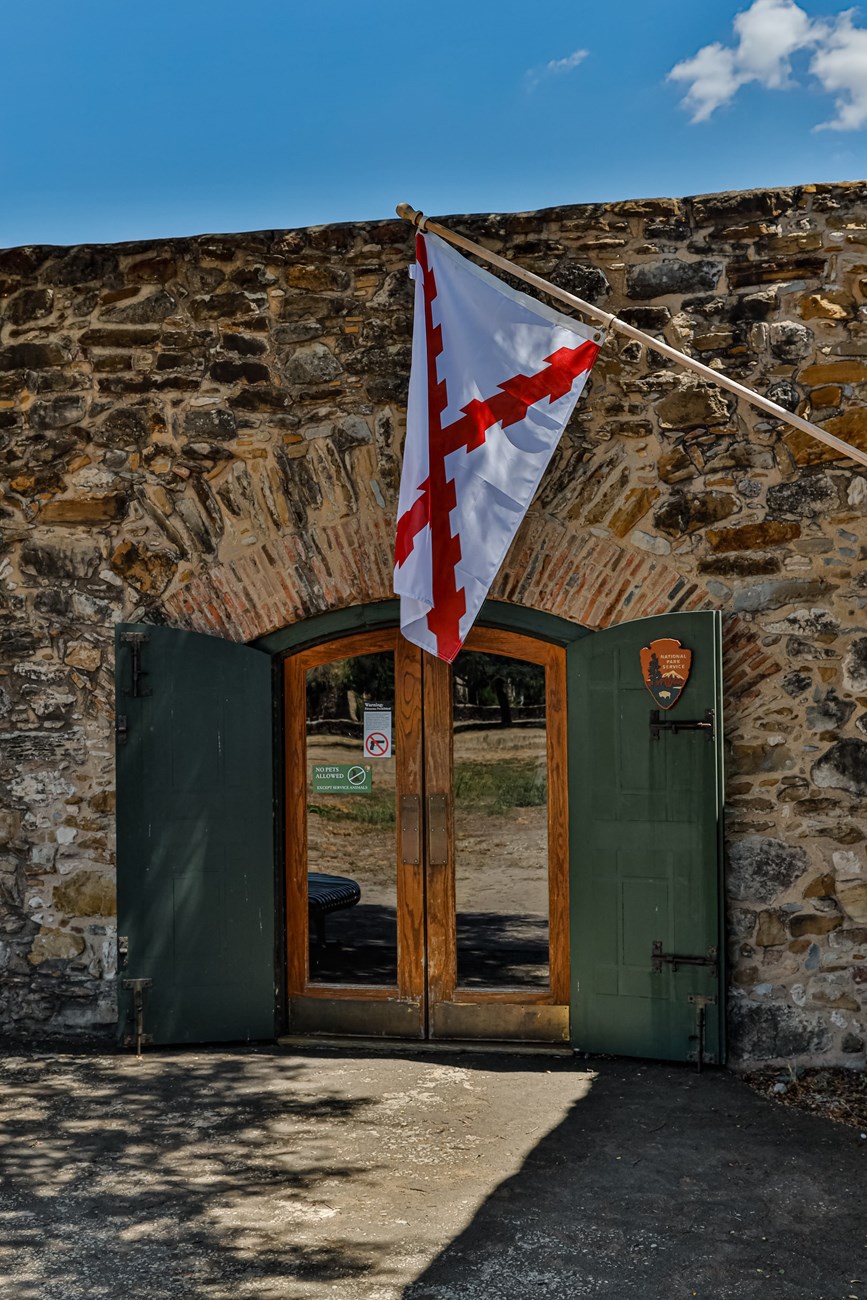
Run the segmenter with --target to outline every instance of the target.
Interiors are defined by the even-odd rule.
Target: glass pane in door
[[[520,659],[463,649],[453,663],[454,780],[457,966],[458,987],[547,987],[549,982],[548,902],[548,812],[545,666]]]
[[[306,670],[306,728],[308,891],[311,982],[325,984],[395,985],[397,978],[397,900],[395,843],[396,757],[369,756],[364,750],[365,706],[377,705],[393,712],[395,693],[394,653],[390,650],[338,659]],[[393,728],[377,723],[380,739],[370,746],[372,755],[386,747],[381,737],[388,730],[393,744]]]

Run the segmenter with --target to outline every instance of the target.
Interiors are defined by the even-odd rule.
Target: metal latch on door
[[[713,742],[715,735],[715,713],[713,709],[705,709],[704,720],[677,719],[661,718],[659,709],[652,709],[650,713],[650,735],[652,740],[657,740],[663,730],[676,735],[680,732],[697,731],[705,731],[709,742]]]
[[[712,976],[716,977],[718,969],[718,950],[715,946],[708,949],[706,956],[667,953],[663,952],[663,940],[654,940],[652,944],[652,962],[651,971],[655,974],[661,973],[664,965],[670,965],[675,972],[680,966],[705,967],[709,969]]]

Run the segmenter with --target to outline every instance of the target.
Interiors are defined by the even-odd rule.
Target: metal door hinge
[[[149,634],[136,632],[121,633],[120,639],[122,643],[128,645],[131,651],[131,686],[124,689],[124,694],[136,698],[142,698],[151,694],[151,691],[143,686],[143,678],[150,675],[142,669],[142,645],[149,641]]]
[[[118,935],[117,942],[118,967],[119,971],[125,968],[128,960],[129,950],[129,941],[128,936],[122,936]]]
[[[115,731],[117,743],[124,746],[127,742],[129,734],[128,720],[126,715],[117,715]]]
[[[704,731],[710,743],[715,739],[715,713],[713,709],[705,709],[704,720],[677,719],[661,718],[659,709],[650,710],[650,731],[651,739],[657,740],[662,731],[668,731],[677,736],[678,732],[697,731]]]
[[[664,965],[670,965],[676,973],[680,966],[705,967],[709,969],[713,977],[716,977],[718,968],[718,949],[714,947],[709,948],[705,956],[664,953],[662,940],[655,940],[652,944],[652,962],[651,971],[655,974],[661,973]]]

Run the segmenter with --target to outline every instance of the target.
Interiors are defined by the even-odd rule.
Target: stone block
[[[736,289],[755,285],[806,279],[824,279],[826,270],[826,260],[824,256],[799,256],[729,262],[727,269],[727,276],[730,289]]]
[[[49,501],[40,509],[38,517],[42,524],[82,525],[98,525],[122,518],[126,510],[127,500],[124,495],[110,494],[105,496],[95,497],[80,496]]]
[[[728,1012],[730,1048],[734,1057],[742,1061],[758,1062],[817,1056],[829,1051],[832,1044],[832,1036],[823,1013],[767,1003],[752,1003],[741,997],[730,1000]]]
[[[51,314],[54,302],[54,293],[52,289],[46,287],[35,289],[25,289],[14,295],[7,304],[5,311],[6,319],[17,325],[22,325],[29,322],[43,318]]]
[[[28,541],[21,547],[20,560],[22,569],[39,577],[50,579],[66,579],[87,578],[93,575],[102,564],[102,550],[96,542],[82,538],[66,538],[62,541]]]
[[[551,283],[594,304],[604,301],[611,294],[611,286],[604,272],[597,266],[586,264],[564,256],[555,265],[549,276]]]
[[[652,262],[629,267],[627,274],[627,295],[631,300],[651,299],[664,296],[689,294],[713,291],[719,282],[723,268],[721,263],[705,259],[691,262],[678,259],[662,259]]]
[[[838,928],[843,924],[843,918],[838,915],[816,914],[802,914],[791,917],[789,927],[792,937],[796,939],[808,935],[825,935]]]
[[[728,517],[740,508],[740,501],[732,494],[707,492],[689,495],[682,490],[677,490],[656,509],[653,518],[656,528],[670,536],[680,537],[683,533],[697,530]]]
[[[735,899],[757,903],[770,903],[791,887],[809,866],[806,850],[778,839],[752,834],[729,845],[729,865],[727,875],[727,888],[729,895]]]
[[[31,429],[38,432],[73,425],[80,422],[86,412],[86,402],[84,398],[76,396],[64,396],[45,401],[34,402],[29,408],[28,417]]]
[[[70,917],[78,918],[92,916],[114,916],[116,912],[116,898],[114,881],[101,873],[84,869],[64,879],[62,883],[55,887],[53,894],[53,905],[57,912]]]
[[[814,784],[821,788],[841,789],[858,796],[867,795],[867,741],[851,738],[844,738],[833,745],[812,767],[811,776]]]
[[[176,299],[162,289],[128,305],[108,307],[101,312],[100,319],[107,322],[134,325],[157,323],[162,322],[172,316],[177,307]]]
[[[785,579],[771,580],[743,588],[735,593],[732,606],[735,612],[756,612],[779,608],[804,599],[819,599],[827,590],[827,583],[820,580],[804,579]]]
[[[626,494],[622,503],[612,515],[608,521],[608,525],[614,535],[621,538],[626,536],[645,515],[659,495],[658,489],[650,488],[631,488]]]
[[[774,321],[769,328],[769,337],[771,352],[778,359],[787,363],[793,363],[809,355],[813,347],[813,333],[806,327],[796,321]]]
[[[848,296],[835,291],[823,291],[819,293],[805,295],[800,300],[798,306],[799,313],[803,319],[807,320],[815,318],[829,320],[842,320],[847,318],[852,312],[854,305]]]
[[[850,718],[856,707],[853,702],[841,699],[833,688],[830,688],[806,710],[806,724],[811,730],[824,731],[841,729]]]
[[[831,384],[840,385],[867,383],[867,362],[853,358],[844,360],[816,363],[803,368],[797,376],[799,384],[809,387]]]
[[[283,368],[285,377],[288,382],[298,384],[310,384],[329,383],[342,373],[342,365],[324,344],[312,343],[306,346],[296,348],[285,362]]]
[[[843,682],[846,689],[856,695],[862,695],[867,694],[867,637],[858,637],[850,643],[843,660]]]
[[[271,383],[271,374],[269,368],[260,362],[251,361],[217,360],[211,365],[209,373],[211,378],[221,383],[229,384],[238,382],[251,383]]]
[[[58,960],[68,961],[80,955],[85,949],[85,942],[82,936],[60,928],[41,930],[34,939],[28,958],[32,965],[37,966],[47,961]]]
[[[17,343],[0,350],[0,372],[19,370],[32,370],[36,371],[56,368],[62,366],[68,361],[69,357],[65,349],[57,343]]]
[[[829,873],[824,873],[815,877],[805,888],[802,895],[804,899],[815,898],[833,898],[835,893],[835,877]]]
[[[769,487],[767,494],[768,511],[772,515],[790,515],[799,518],[814,518],[832,513],[839,505],[840,500],[837,486],[827,475],[815,474]]]
[[[781,546],[801,535],[801,527],[800,523],[769,519],[754,523],[719,529],[708,529],[707,539],[711,549],[717,552],[727,552],[752,551],[773,546]]]
[[[687,430],[701,426],[711,426],[726,423],[730,420],[730,409],[726,399],[719,390],[685,384],[661,399],[656,405],[656,412],[662,428]]]
[[[788,940],[788,932],[780,913],[773,910],[765,910],[759,913],[758,925],[754,942],[758,947],[780,946]]]
[[[836,893],[838,901],[849,919],[859,926],[867,926],[867,879],[838,879],[836,883]]]
[[[101,660],[101,652],[98,646],[88,642],[73,642],[68,647],[64,659],[65,663],[84,671],[93,672],[99,668]]]

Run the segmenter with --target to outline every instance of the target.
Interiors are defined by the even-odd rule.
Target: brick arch
[[[171,623],[245,642],[326,611],[392,598],[393,522],[384,516],[346,519],[304,535],[287,533],[250,548],[230,560],[211,566],[163,599],[163,610]],[[570,527],[548,517],[537,516],[527,519],[491,591],[492,598],[549,612],[596,630],[629,620],[659,613],[717,608],[719,604],[703,585],[679,573],[672,564],[604,537]]]
[[[384,514],[348,518],[305,535],[286,533],[209,568],[166,597],[162,612],[172,624],[238,641],[249,641],[322,613],[392,598],[394,522]],[[492,598],[550,613],[595,630],[653,615],[719,608],[721,603],[698,581],[681,573],[669,561],[542,515],[528,516],[492,589]],[[742,704],[754,696],[762,679],[779,670],[779,665],[759,643],[750,626],[734,614],[726,617],[724,651],[727,702]]]

